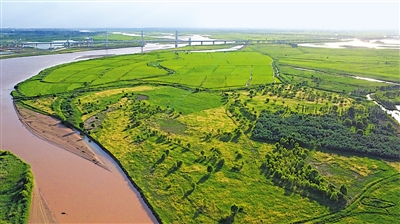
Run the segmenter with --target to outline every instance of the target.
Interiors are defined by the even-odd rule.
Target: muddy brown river
[[[62,223],[153,223],[157,221],[136,190],[117,166],[115,162],[106,154],[99,152],[99,156],[104,160],[111,169],[111,172],[98,166],[93,163],[37,137],[27,130],[17,117],[10,94],[16,84],[36,74],[45,68],[64,63],[75,61],[79,58],[88,58],[94,55],[115,54],[128,54],[141,52],[141,48],[124,48],[126,49],[103,50],[66,54],[26,57],[0,60],[0,77],[1,89],[0,101],[1,105],[0,112],[0,149],[11,151],[31,165],[37,186],[56,220]],[[144,50],[149,51],[169,47],[155,44],[146,46]]]

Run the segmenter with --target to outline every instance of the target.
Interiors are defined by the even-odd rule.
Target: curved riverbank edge
[[[27,223],[30,218],[32,203],[33,199],[34,179],[30,165],[10,151],[0,149],[0,185],[1,196],[0,207],[0,223]]]
[[[44,196],[38,187],[38,186],[35,180],[34,184],[32,196],[32,201],[30,210],[29,223],[59,223],[50,207],[49,206]]]
[[[81,136],[73,130],[66,126],[59,120],[51,116],[40,113],[29,109],[23,106],[20,106],[14,102],[14,107],[17,115],[22,124],[33,134],[41,139],[66,150],[94,163],[95,164],[109,171],[110,169],[103,160],[92,151],[84,142],[82,136]]]
[[[46,115],[29,109],[23,106],[19,106],[14,101],[14,107],[17,115],[22,124],[34,135],[48,142],[64,149],[94,163],[95,164],[107,170],[111,171],[104,161],[94,153],[92,149],[84,143],[83,138],[70,127],[70,124],[63,124],[60,120],[49,115]],[[128,178],[129,181],[139,194],[141,198],[152,214],[159,223],[162,223],[161,219],[145,196],[143,190],[134,182],[120,162],[115,156],[96,140],[90,136],[85,136],[96,144],[106,153],[110,156]],[[33,197],[33,200],[40,200],[33,203],[31,203],[36,205],[35,209],[30,210],[36,213],[41,213],[38,217],[48,221],[51,223],[58,222],[52,214],[53,213],[38,189],[36,192],[36,197]],[[85,153],[79,153],[79,150],[85,150]],[[32,124],[32,123],[36,120],[36,124]],[[77,151],[77,144],[79,149]],[[53,138],[57,136],[59,138]]]
[[[160,217],[151,204],[147,199],[144,194],[144,191],[133,181],[131,177],[127,171],[122,165],[118,159],[106,148],[99,142],[95,139],[89,135],[86,135],[87,138],[91,141],[96,144],[106,153],[110,156],[119,167],[126,176],[129,181],[139,193],[141,198],[156,219],[159,223],[163,223]]]

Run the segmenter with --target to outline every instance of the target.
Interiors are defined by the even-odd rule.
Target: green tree
[[[210,164],[207,168],[207,172],[211,173],[213,170],[213,168]]]
[[[347,186],[343,184],[342,186],[341,184],[340,191],[343,195],[347,195],[348,191],[347,187],[345,187]]]

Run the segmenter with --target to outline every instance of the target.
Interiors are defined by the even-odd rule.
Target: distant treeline
[[[3,29],[1,33],[1,38],[2,36],[3,41],[11,40],[26,41],[43,41],[41,42],[57,40],[78,39],[83,39],[89,36],[87,32],[82,32],[78,30],[66,29]],[[89,35],[93,36],[99,32],[91,32]]]
[[[283,111],[278,111],[274,113],[267,111],[262,112],[253,130],[252,137],[260,140],[272,142],[279,142],[286,146],[293,146],[297,141],[301,146],[308,147],[322,147],[331,150],[336,150],[360,153],[378,156],[382,157],[400,159],[400,138],[396,136],[395,129],[392,123],[388,122],[384,126],[382,121],[386,116],[379,108],[373,107],[369,111],[369,119],[357,120],[354,115],[354,111],[351,107],[345,116],[340,117],[336,114],[332,114],[320,116],[294,113],[288,115],[283,113]],[[372,126],[366,135],[364,129],[372,125]]]

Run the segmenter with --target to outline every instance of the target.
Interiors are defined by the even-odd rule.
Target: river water
[[[387,109],[383,106],[378,103],[379,102],[373,101],[376,105],[377,105],[384,111],[395,119],[400,125],[400,105],[396,105],[397,110],[391,110]],[[372,94],[369,94],[365,97],[367,97],[367,100],[374,100],[369,96]]]
[[[59,223],[153,223],[157,221],[148,208],[143,202],[139,194],[112,160],[106,155],[100,155],[111,168],[112,172],[106,170],[86,160],[56,146],[40,139],[27,130],[19,120],[15,112],[10,94],[16,84],[36,74],[47,67],[75,61],[79,58],[92,57],[96,55],[116,54],[115,55],[136,53],[141,52],[141,48],[127,48],[123,49],[102,50],[64,54],[4,59],[0,61],[1,72],[0,77],[1,88],[0,103],[0,148],[14,153],[31,165],[37,185]],[[165,45],[149,44],[144,47],[144,51],[149,51],[172,47],[172,45]]]
[[[347,40],[343,40],[340,42],[318,43],[302,43],[297,45],[300,46],[306,47],[327,48],[331,48],[335,49],[344,48],[350,48],[354,47],[361,48],[382,49],[400,49],[400,39],[385,39],[375,40],[365,41],[357,39],[351,39]]]

